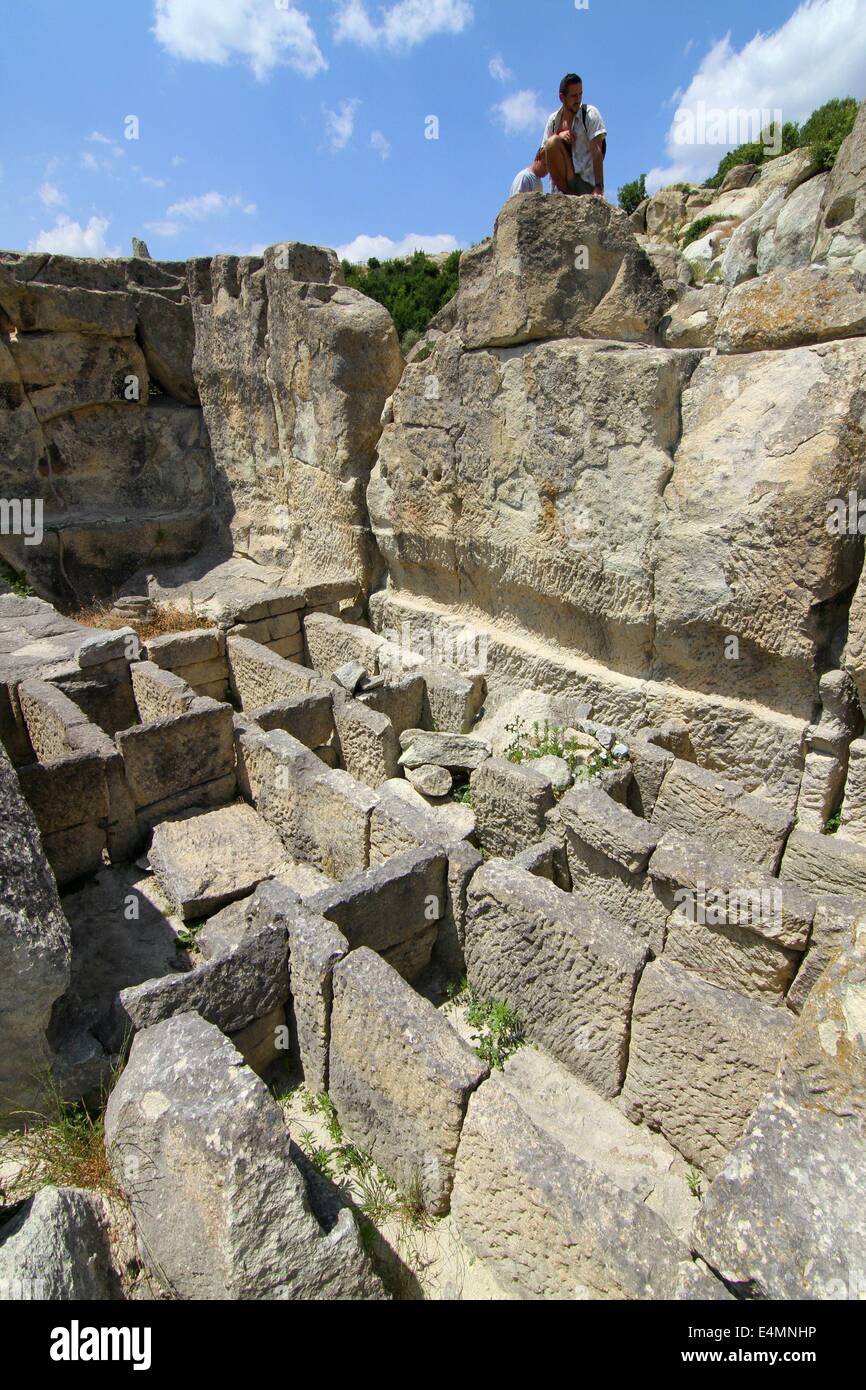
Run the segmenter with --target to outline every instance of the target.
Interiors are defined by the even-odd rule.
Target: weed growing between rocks
[[[376,1165],[370,1153],[360,1149],[346,1139],[330,1096],[325,1092],[315,1096],[303,1086],[275,1097],[284,1107],[297,1097],[305,1114],[317,1118],[326,1131],[330,1144],[323,1143],[310,1127],[297,1131],[299,1145],[318,1172],[343,1188],[359,1211],[377,1225],[396,1215],[406,1225],[419,1229],[429,1229],[434,1219],[426,1212],[421,1196],[420,1179],[413,1180],[402,1189]]]
[[[44,1112],[23,1112],[24,1127],[5,1136],[0,1143],[0,1159],[13,1175],[6,1182],[0,1182],[0,1199],[7,1206],[30,1197],[45,1186],[74,1187],[97,1191],[117,1200],[120,1195],[109,1166],[104,1143],[103,1104],[94,1115],[81,1103],[65,1102],[55,1082],[49,1080],[46,1086],[47,1098]]]
[[[484,1000],[465,979],[460,985],[448,984],[448,1001],[465,1009],[466,1020],[473,1032],[472,1042],[478,1056],[494,1069],[501,1070],[505,1062],[525,1041],[523,1026],[515,1010],[504,1001]]]
[[[506,732],[513,736],[502,754],[509,762],[519,764],[549,756],[557,757],[565,761],[575,782],[589,780],[605,769],[619,767],[622,761],[614,757],[611,751],[600,746],[594,738],[567,731],[545,719],[543,726],[537,721],[533,722],[531,734],[525,721],[519,715],[512,723],[505,726]],[[560,798],[564,792],[554,793]]]

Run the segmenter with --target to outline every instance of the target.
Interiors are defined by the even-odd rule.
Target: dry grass
[[[2,1201],[8,1206],[29,1197],[46,1186],[69,1186],[102,1192],[116,1199],[119,1193],[105,1153],[103,1113],[92,1116],[82,1104],[65,1102],[55,1088],[49,1095],[45,1113],[27,1114],[23,1129],[10,1133],[0,1141],[0,1158],[8,1161],[15,1175],[2,1184]]]
[[[141,641],[146,641],[166,633],[187,631],[215,626],[214,619],[192,607],[185,608],[166,603],[157,606],[154,616],[145,620],[113,613],[109,605],[94,605],[71,612],[67,615],[84,626],[113,630],[131,626]]]

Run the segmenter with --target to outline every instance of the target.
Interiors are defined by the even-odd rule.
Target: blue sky
[[[730,143],[673,145],[677,111],[782,111],[784,119],[801,119],[830,96],[866,96],[866,0],[740,0],[686,6],[673,0],[332,0],[0,0],[3,39],[0,70],[0,247],[95,255],[128,254],[132,234],[144,236],[154,257],[169,259],[222,252],[248,253],[285,238],[336,246],[352,258],[467,246],[488,235],[515,172],[530,162],[566,68],[584,75],[586,99],[600,107],[610,133],[605,183],[612,201],[620,184],[646,171],[653,185],[712,173]]]

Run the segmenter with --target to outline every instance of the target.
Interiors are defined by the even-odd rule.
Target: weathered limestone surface
[[[356,291],[346,288],[334,252],[289,242],[270,248],[263,258],[221,256],[189,262],[189,280],[196,334],[194,370],[212,442],[221,488],[220,509],[235,546],[259,561],[280,560],[290,552],[293,578],[334,576],[347,570],[368,585],[377,562],[365,532],[364,491],[378,437],[382,407],[399,377],[402,361],[393,323],[385,310]]]
[[[863,1299],[866,1282],[866,950],[866,937],[861,923],[814,987],[787,1045],[778,1076],[757,1107],[744,1136],[707,1192],[693,1232],[693,1247],[739,1292],[763,1299]]]
[[[17,340],[0,345],[0,376],[4,405],[0,417],[3,438],[2,495],[41,500],[44,505],[45,540],[34,548],[4,537],[8,556],[46,591],[70,598],[81,592],[108,592],[135,569],[142,553],[152,560],[173,561],[193,553],[206,538],[213,501],[213,460],[192,376],[192,320],[183,266],[140,261],[87,261],[65,256],[0,254],[0,318],[18,329]],[[151,395],[151,383],[163,394]]]
[[[800,1013],[812,989],[835,955],[850,937],[855,926],[866,919],[866,896],[849,896],[818,893],[815,913],[807,951],[802,959],[802,963],[788,992],[786,1003],[796,1013]]]
[[[478,838],[481,845],[489,854],[511,857],[541,837],[545,829],[545,817],[555,804],[551,783],[533,764],[515,764],[504,758],[488,758],[472,774],[470,780],[472,802],[478,821]]]
[[[794,270],[788,268],[772,271],[740,286],[730,293],[719,316],[715,337],[720,351],[727,353],[753,352],[794,347],[862,335],[866,332],[866,282],[862,272],[849,268],[829,270],[814,265]]]
[[[658,530],[655,598],[657,671],[683,684],[752,698],[780,711],[809,717],[815,690],[816,656],[834,620],[832,601],[856,580],[854,549],[826,529],[827,503],[858,486],[860,466],[847,443],[856,424],[859,385],[866,361],[866,342],[856,339],[778,352],[752,352],[707,358],[695,371],[683,396],[682,432]],[[726,659],[725,639],[733,635],[740,640],[737,660]]]
[[[504,861],[489,861],[474,875],[468,888],[465,933],[465,955],[469,981],[483,997],[506,1001],[515,1009],[529,1038],[545,1048],[567,1068],[605,1096],[614,1097],[621,1089],[627,1060],[630,1019],[635,990],[648,953],[645,945],[625,926],[574,894],[565,894],[551,883]]]
[[[151,1027],[136,1038],[126,1068],[110,1098],[106,1114],[106,1144],[112,1168],[131,1205],[148,1267],[175,1297],[215,1299],[367,1299],[383,1297],[349,1208],[342,1208],[333,1229],[325,1233],[311,1211],[303,1179],[292,1156],[290,1138],[277,1105],[227,1037],[193,1013]]]
[[[781,870],[784,877],[802,885],[807,891],[858,896],[866,894],[866,846],[837,834],[832,836],[796,829],[788,839]]]
[[[534,1123],[505,1082],[494,1075],[471,1097],[458,1151],[452,1210],[460,1232],[477,1256],[490,1263],[513,1297],[525,1299],[669,1299],[681,1297],[725,1297],[720,1285],[717,1293],[708,1274],[703,1274],[704,1295],[681,1293],[691,1262],[686,1244],[675,1238],[666,1222],[637,1196],[622,1189],[595,1164],[577,1156]]]
[[[128,1035],[192,1010],[231,1036],[285,1004],[289,997],[288,936],[285,922],[267,919],[262,923],[246,922],[227,945],[195,968],[184,973],[172,973],[120,990],[108,1017],[98,1027],[99,1036],[112,1051],[118,1051]]]
[[[47,1036],[53,1005],[68,987],[70,975],[70,935],[55,883],[44,854],[33,815],[25,801],[5,752],[0,748],[0,878],[3,884],[3,898],[0,904],[0,1123],[20,1123],[20,1112],[44,1103],[44,1074],[53,1060]]]
[[[794,818],[777,805],[755,795],[746,793],[742,786],[694,764],[677,759],[666,775],[652,813],[652,825],[659,830],[670,830],[704,839],[730,856],[774,873],[778,868]]]
[[[310,910],[325,917],[339,927],[353,950],[363,946],[378,952],[407,980],[415,980],[427,966],[438,932],[438,924],[446,910],[446,857],[441,848],[428,846],[395,854],[386,860],[309,899]]]
[[[866,101],[860,108],[854,128],[841,146],[823,196],[820,220],[813,250],[813,260],[832,266],[850,264],[862,271],[866,268],[866,163]]]
[[[361,946],[334,967],[329,1073],[330,1092],[342,1124],[356,1145],[371,1152],[378,1165],[405,1189],[416,1186],[426,1208],[435,1215],[448,1211],[455,1156],[468,1098],[488,1074],[488,1069],[437,1010],[408,986],[390,966],[372,951]]]
[[[630,1119],[656,1127],[686,1158],[711,1175],[717,1174],[774,1074],[791,1027],[790,1013],[715,987],[680,966],[658,960],[644,970],[634,1003],[627,1072],[621,1100]]]
[[[285,858],[284,847],[275,830],[248,805],[236,804],[201,814],[192,813],[178,819],[162,822],[155,828],[149,854],[150,864],[174,910],[185,919],[206,916],[232,900],[248,895],[262,880],[274,876]]]
[[[634,342],[654,342],[654,330],[668,305],[668,297],[652,264],[637,245],[625,215],[599,200],[568,199],[562,207],[559,199],[508,200],[498,216],[493,238],[461,257],[460,286],[456,307],[458,331],[467,349],[513,345],[541,339],[579,336],[595,338],[617,337]]]

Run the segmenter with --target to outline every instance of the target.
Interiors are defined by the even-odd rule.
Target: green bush
[[[639,178],[623,185],[618,191],[618,199],[619,205],[629,216],[647,198],[646,181],[646,174],[641,174]]]
[[[798,148],[811,146],[819,169],[823,170],[833,168],[841,144],[853,127],[859,107],[857,100],[851,96],[843,99],[834,98],[815,110],[801,127],[794,122],[784,122],[782,129],[782,148],[779,154],[787,154]],[[705,187],[718,188],[731,168],[748,163],[761,164],[778,156],[765,154],[764,147],[771,144],[774,126],[762,133],[760,142],[741,145],[724,156],[715,175],[706,181]]]
[[[699,218],[690,225],[682,238],[681,249],[685,248],[705,235],[713,225],[728,220],[722,216],[712,215]]]
[[[353,265],[344,259],[341,264],[346,283],[386,307],[392,315],[401,343],[412,330],[421,338],[431,319],[457,291],[460,251],[452,252],[442,264],[438,265],[425,252],[417,251],[409,259],[380,261],[371,256],[365,267]]]
[[[852,130],[858,111],[858,102],[852,96],[842,99],[832,99],[814,112],[800,130],[801,144],[812,146],[816,162],[821,170],[831,169],[835,163],[842,142]]]

